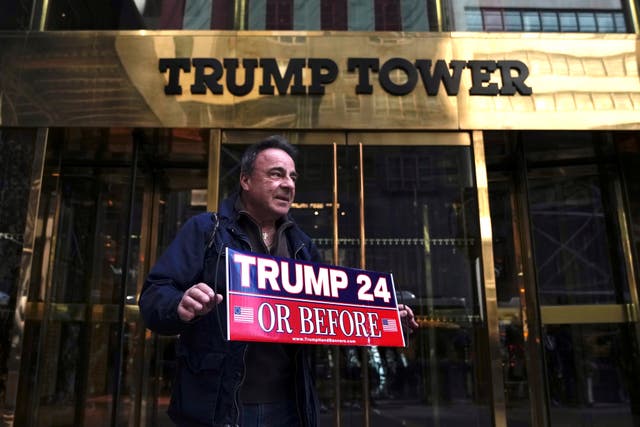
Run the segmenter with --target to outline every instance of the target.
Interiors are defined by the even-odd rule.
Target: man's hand
[[[216,294],[206,283],[198,283],[189,288],[184,294],[177,308],[178,317],[184,322],[188,322],[199,316],[209,313],[214,307],[222,301],[223,297],[221,294]]]
[[[410,328],[412,330],[419,328],[419,324],[416,322],[414,314],[410,307],[403,304],[398,304],[399,313],[402,321],[405,321]]]

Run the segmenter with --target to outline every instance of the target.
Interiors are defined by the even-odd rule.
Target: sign
[[[308,344],[345,345],[352,346],[390,346],[403,347],[405,343],[395,295],[393,279],[391,274],[293,260],[239,251],[227,248],[227,336],[228,340]]]
[[[160,58],[158,64],[159,73],[168,74],[165,95],[181,95],[183,91],[179,75],[192,73],[191,94],[212,94],[221,95],[227,92],[235,96],[246,96],[258,86],[259,95],[325,95],[325,87],[333,82],[340,76],[337,62],[327,58],[291,58],[282,68],[275,58],[244,58],[241,65],[237,58]],[[448,96],[458,95],[462,74],[466,69],[470,74],[472,83],[468,95],[498,96],[531,95],[533,90],[525,82],[530,73],[527,65],[520,60],[453,60],[448,62],[444,60],[392,58],[382,63],[378,58],[355,58],[347,58],[347,73],[356,75],[358,84],[353,88],[356,95],[371,95],[374,89],[371,81],[375,75],[381,88],[390,95],[400,96],[407,95],[419,87],[429,96],[436,96],[442,84]],[[405,76],[397,82],[393,77],[397,72]],[[494,73],[499,83],[492,81]]]

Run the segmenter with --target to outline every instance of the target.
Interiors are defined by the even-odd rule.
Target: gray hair
[[[286,138],[280,135],[273,135],[263,140],[248,147],[243,154],[240,162],[241,170],[241,175],[251,175],[254,169],[256,159],[259,153],[270,148],[274,148],[282,150],[288,154],[295,162],[298,151]]]

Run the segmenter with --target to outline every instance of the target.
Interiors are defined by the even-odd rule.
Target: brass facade
[[[480,230],[481,244],[484,298],[479,304],[484,306],[486,319],[491,365],[489,369],[491,373],[491,393],[493,405],[494,423],[495,427],[506,427],[507,423],[505,410],[504,385],[503,371],[500,352],[500,335],[497,297],[493,253],[493,241],[490,216],[488,182],[482,132],[473,132],[473,147],[475,166],[476,187],[478,196],[478,206],[480,221]]]
[[[638,35],[617,35],[576,34],[403,33],[263,32],[153,32],[141,30],[114,32],[0,33],[2,73],[0,77],[0,91],[3,95],[0,122],[2,126],[38,127],[85,126],[199,127],[238,129],[266,128],[289,129],[399,129],[422,130],[535,129],[638,129],[640,125],[640,81],[638,77]],[[262,72],[257,68],[253,90],[244,96],[232,96],[226,89],[222,95],[189,93],[195,72],[181,73],[182,95],[164,95],[168,74],[159,72],[159,58],[276,58],[281,69],[293,58],[331,58],[340,69],[335,81],[327,85],[325,95],[261,95],[258,91]],[[372,95],[356,95],[357,73],[347,71],[347,58],[378,58],[381,64],[392,58],[440,60],[517,60],[527,65],[530,74],[525,83],[534,90],[531,96],[469,96],[472,83],[469,69],[463,69],[459,93],[455,96],[448,96],[441,86],[436,96],[428,96],[419,78],[413,91],[403,96],[390,95],[381,88],[376,73],[371,73]],[[495,71],[487,83],[501,84],[500,73]],[[309,86],[310,73],[307,68],[303,74],[303,85]],[[399,85],[405,77],[398,71],[396,78]]]

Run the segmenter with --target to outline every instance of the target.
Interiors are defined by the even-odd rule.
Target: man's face
[[[242,196],[245,208],[258,222],[273,221],[287,214],[294,199],[295,193],[295,182],[297,178],[294,160],[284,151],[273,147],[260,152],[256,158],[253,171],[250,175],[241,174],[240,183],[243,191]]]

